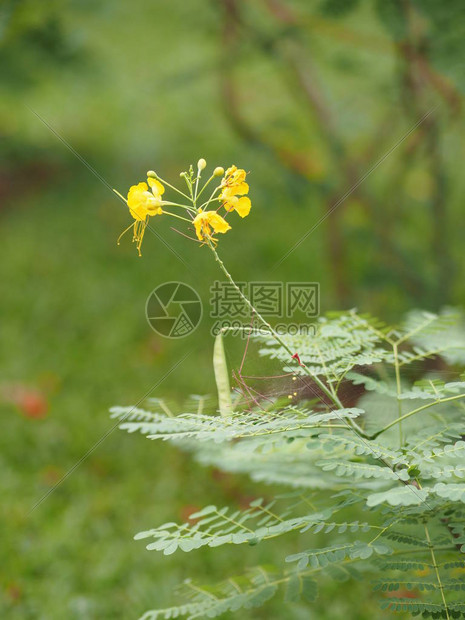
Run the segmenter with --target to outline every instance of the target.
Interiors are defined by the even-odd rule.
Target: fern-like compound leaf
[[[191,602],[175,607],[148,611],[139,620],[155,620],[185,617],[189,620],[200,618],[214,618],[228,612],[233,612],[243,609],[249,609],[260,606],[274,596],[279,586],[279,575],[269,567],[256,567],[245,574],[230,579],[213,586],[205,587],[195,584],[190,581],[185,582],[184,591],[185,596],[189,598]]]
[[[171,417],[160,414],[152,414],[141,409],[125,408],[112,408],[112,416],[123,420],[119,427],[131,433],[139,431],[150,439],[177,440],[192,440],[221,442],[244,438],[279,434],[285,437],[311,435],[315,429],[324,428],[333,423],[345,423],[350,431],[347,421],[358,417],[364,411],[358,408],[341,409],[323,413],[313,412],[303,408],[290,407],[278,412],[255,411],[251,412],[238,412],[230,417],[188,413]]]

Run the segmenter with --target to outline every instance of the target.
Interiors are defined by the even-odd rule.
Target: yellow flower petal
[[[161,215],[163,212],[162,207],[158,204],[154,204],[152,205],[148,205],[145,207],[148,215],[150,216]]]
[[[129,190],[128,195],[128,206],[136,206],[140,201],[140,196],[143,192],[148,190],[148,185],[144,182],[142,182],[137,185],[133,185]]]
[[[200,212],[195,218],[193,222],[195,227],[197,237],[200,241],[211,240],[215,241],[212,234],[212,228],[214,233],[225,233],[232,228],[219,214],[214,211],[208,211],[206,212]]]
[[[234,165],[232,165],[226,170],[225,177],[226,178],[233,175],[237,170],[237,167]]]
[[[152,216],[162,213],[161,204],[161,198],[158,193],[155,195],[148,191],[148,185],[144,182],[142,182],[131,187],[128,193],[127,203],[131,214],[134,219],[138,221],[144,221],[148,215]]]
[[[234,206],[234,209],[239,215],[242,218],[246,217],[249,213],[251,208],[251,202],[249,198],[245,196],[240,197],[237,202]]]
[[[219,196],[220,200],[227,201],[233,198],[235,194],[234,193],[233,188],[231,188],[225,187],[221,192]]]
[[[207,212],[212,214],[209,219],[209,222],[213,228],[216,233],[225,233],[232,228],[231,227],[222,216],[215,212]]]
[[[147,213],[141,200],[141,196],[148,188],[146,183],[140,183],[131,187],[128,193],[127,203],[130,213],[135,220],[140,221],[144,221],[146,217]]]
[[[227,200],[223,203],[223,207],[229,212],[232,211],[236,211],[242,218],[247,216],[249,214],[251,207],[251,203],[250,199],[246,196],[239,197],[237,196],[232,196]]]
[[[233,164],[226,172],[221,184],[222,190],[219,197],[223,202],[223,206],[227,211],[236,210],[242,218],[249,214],[251,206],[250,200],[243,195],[249,193],[249,185],[245,182],[246,172],[242,169],[238,169]],[[242,195],[242,199],[237,197]]]
[[[240,182],[235,188],[235,193],[240,195],[247,194],[249,191],[249,186],[247,183],[243,182]]]
[[[240,183],[242,184],[225,187],[221,192],[219,197],[221,201],[222,200],[227,201],[234,197],[234,196],[239,195],[247,194],[249,190],[249,187],[247,183]]]
[[[160,196],[164,193],[165,189],[161,182],[160,183],[157,179],[150,177],[148,177],[147,181],[154,195],[158,195]]]

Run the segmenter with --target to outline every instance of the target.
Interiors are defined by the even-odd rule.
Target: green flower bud
[[[222,167],[216,167],[213,173],[213,176],[218,177],[223,176],[224,174],[224,168]]]
[[[198,160],[197,167],[199,172],[206,168],[207,163],[205,159],[203,158],[202,158]]]
[[[152,170],[149,170],[147,173],[147,177],[150,178],[148,177],[152,178],[156,178],[157,177],[156,173]]]

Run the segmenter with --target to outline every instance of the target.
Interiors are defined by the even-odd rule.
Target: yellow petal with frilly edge
[[[193,222],[195,227],[197,238],[202,241],[208,239],[212,239],[212,228],[214,233],[225,233],[232,228],[219,214],[214,211],[208,211],[206,212],[200,212],[195,218]]]
[[[156,179],[152,177],[148,177],[147,181],[154,195],[158,195],[160,196],[164,193],[165,189],[161,182],[160,182]]]
[[[249,198],[245,196],[240,197],[237,202],[234,206],[234,210],[238,213],[240,217],[244,218],[245,217],[250,213],[251,207],[251,202]]]

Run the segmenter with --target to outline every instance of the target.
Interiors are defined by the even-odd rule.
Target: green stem
[[[221,188],[217,187],[212,193],[210,197],[207,201],[202,204],[200,208],[203,210],[214,200],[216,201],[220,201],[220,197],[214,198],[215,193]]]
[[[398,520],[395,520],[384,528],[380,528],[381,530],[375,538],[371,540],[369,544],[371,545],[388,530],[396,524],[397,524]]]
[[[399,368],[398,349],[398,345],[396,342],[393,346],[394,361],[396,380],[397,399],[398,407],[398,417],[397,421],[399,424],[399,436],[400,446],[402,447],[403,442],[402,421],[402,404],[400,399],[401,391],[400,372]]]
[[[370,439],[376,439],[377,437],[396,424],[400,423],[404,420],[420,412],[436,405],[444,403],[453,401],[461,398],[465,398],[465,394],[458,394],[460,395],[453,396],[443,399],[438,399],[432,402],[417,408],[405,414],[384,427],[379,431],[368,437]]]
[[[178,203],[167,201],[162,201],[161,206],[174,206],[181,207],[191,212],[195,212],[195,211],[192,206],[185,205]]]
[[[200,178],[200,175],[201,173],[199,169],[197,172],[197,175],[195,183],[195,188],[193,194],[193,199],[194,205],[196,204],[198,191],[198,186]]]
[[[269,323],[256,309],[247,297],[243,293],[230,274],[218,254],[212,242],[208,239],[208,244],[214,255],[216,261],[228,280],[234,288],[241,298],[258,318],[267,328],[275,340],[279,344],[288,352],[291,360],[295,354],[272,327]],[[330,400],[340,409],[344,408],[340,400],[336,394],[333,394],[319,378],[319,377],[311,373],[309,369],[302,363],[300,365],[304,370],[307,375],[311,377]],[[348,420],[347,424],[360,435],[366,437],[364,431],[352,420]]]
[[[155,175],[155,178],[163,184],[169,187],[181,195],[185,198],[190,201],[191,197],[186,194],[157,175]]]
[[[390,556],[391,557],[397,555],[405,555],[419,553],[425,553],[425,548],[423,547],[413,549],[401,550],[394,551]],[[453,551],[457,549],[451,545],[444,545],[442,546],[438,546],[433,549],[439,551]]]
[[[205,189],[209,184],[215,177],[213,174],[205,183],[196,196],[197,200],[199,199]]]
[[[188,219],[173,213],[167,211],[163,211],[164,216],[165,215],[168,215],[187,222],[191,224],[191,220]]]
[[[410,549],[399,551],[394,551],[390,557],[397,555],[406,555],[420,553],[424,553],[426,549],[422,548],[416,548],[414,549]],[[299,576],[308,576],[313,575],[322,571],[326,567],[322,566],[318,566],[317,568],[312,568],[298,573]],[[294,572],[279,579],[277,579],[268,583],[279,585],[288,582],[294,574]],[[340,566],[345,566],[345,565],[354,563],[361,560],[358,558],[350,558],[352,559],[347,559],[340,563]],[[453,550],[453,547],[447,546],[441,547],[435,547],[436,551],[440,551]]]
[[[442,599],[444,606],[447,620],[450,620],[447,604],[445,597],[444,590],[440,576],[438,566],[437,564],[433,546],[430,537],[428,529],[426,523],[424,526],[425,530],[425,534],[430,551],[433,565],[441,594]]]

